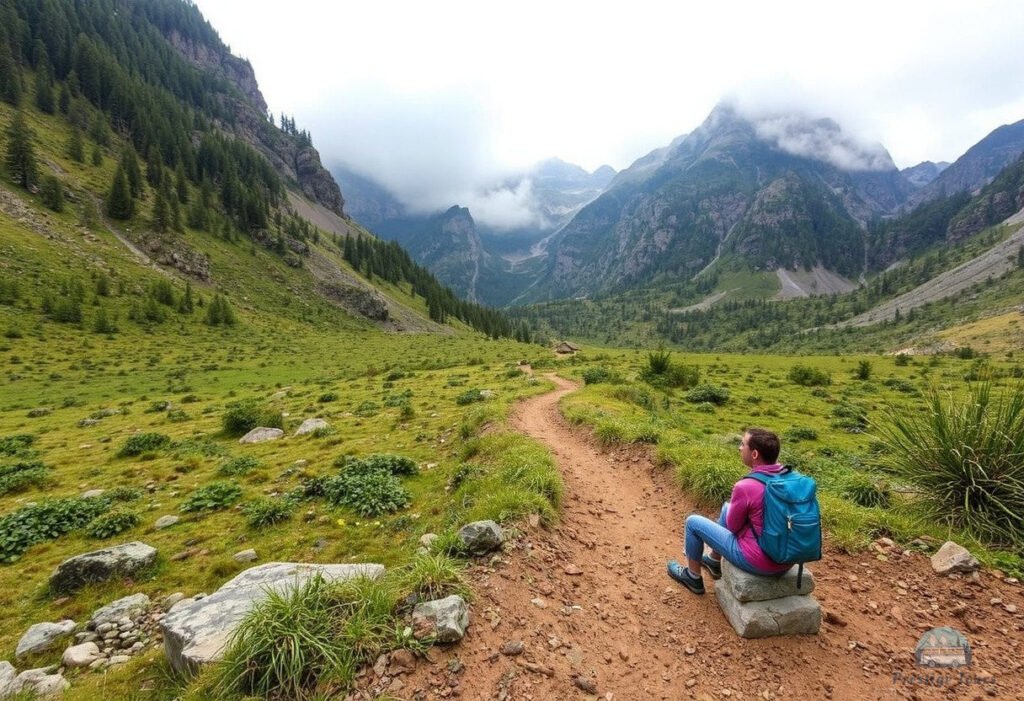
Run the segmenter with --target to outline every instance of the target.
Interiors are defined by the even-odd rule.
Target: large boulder
[[[94,630],[104,623],[115,623],[126,617],[134,621],[149,609],[151,602],[147,595],[139,593],[112,602],[96,610],[92,615],[87,625],[90,630]]]
[[[462,639],[469,624],[469,612],[467,604],[460,596],[452,595],[443,599],[420,603],[414,608],[412,619],[414,635],[419,639],[426,638],[432,638],[438,642],[445,643],[455,642]]]
[[[62,657],[62,665],[71,668],[78,668],[87,667],[101,657],[101,652],[99,646],[94,642],[88,642],[70,647],[65,650]]]
[[[739,602],[765,601],[790,596],[804,596],[813,592],[815,584],[811,571],[805,566],[802,576],[800,588],[796,587],[798,567],[793,567],[780,577],[767,577],[750,574],[726,561],[722,562],[722,582]]]
[[[13,695],[23,692],[28,692],[33,698],[42,699],[55,697],[61,695],[71,684],[60,674],[49,673],[51,668],[42,668],[23,671],[7,686],[6,694]]]
[[[149,545],[136,541],[125,544],[86,553],[72,558],[61,563],[50,578],[50,587],[56,593],[61,594],[70,593],[89,583],[106,581],[115,577],[129,577],[150,566],[155,562],[157,550]]]
[[[310,434],[318,430],[330,428],[326,420],[319,418],[305,419],[293,435],[298,436]]]
[[[284,434],[283,430],[276,428],[258,427],[253,429],[243,436],[239,441],[240,444],[253,444],[280,439]]]
[[[497,523],[491,520],[472,522],[462,527],[457,534],[465,549],[470,553],[477,555],[485,554],[501,547],[504,536],[502,529]]]
[[[931,558],[932,569],[938,574],[943,575],[954,573],[970,573],[981,567],[979,562],[967,549],[952,541],[947,541],[941,547]]]
[[[214,594],[197,600],[185,599],[177,603],[161,622],[165,652],[173,668],[179,672],[191,674],[196,673],[201,665],[221,659],[227,639],[250,610],[267,597],[269,591],[282,592],[299,587],[318,574],[328,581],[338,581],[363,576],[376,579],[384,574],[384,566],[379,564],[332,564],[268,563],[244,571],[225,584]]]
[[[4,660],[0,662],[0,699],[5,699],[9,692],[9,688],[17,675],[16,670],[10,662]]]
[[[15,654],[18,659],[45,651],[53,647],[57,641],[71,635],[77,624],[71,620],[64,620],[58,623],[43,622],[32,625],[23,635],[17,645]]]

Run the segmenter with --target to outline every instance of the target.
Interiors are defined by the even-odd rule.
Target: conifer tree
[[[123,172],[129,188],[130,197],[135,198],[140,197],[142,193],[142,180],[141,171],[134,148],[129,145],[125,147],[122,153],[120,168]]]
[[[152,219],[153,228],[159,232],[166,232],[170,226],[170,214],[168,205],[165,198],[165,192],[164,188],[156,188],[155,202],[154,203]]]
[[[67,150],[68,156],[74,161],[78,163],[83,163],[85,158],[84,149],[84,144],[81,132],[77,127],[73,127],[69,139]]]
[[[43,204],[55,212],[63,212],[64,203],[63,185],[56,175],[48,175],[43,177],[40,189],[40,196]]]
[[[15,183],[27,189],[36,183],[37,177],[37,169],[34,145],[34,135],[21,111],[17,111],[6,131],[7,141],[5,159],[5,165],[9,176],[13,179]]]
[[[194,303],[193,292],[191,286],[190,281],[186,281],[186,285],[184,293],[179,302],[178,307],[178,312],[184,314],[191,314],[194,308]]]
[[[35,103],[39,110],[47,114],[53,114],[56,110],[56,101],[54,95],[53,83],[48,62],[37,69],[35,85]]]
[[[131,195],[129,182],[123,168],[119,166],[115,172],[110,191],[107,200],[107,213],[115,219],[124,220],[130,219],[134,213],[134,201]]]
[[[103,162],[103,158],[102,151],[99,144],[94,144],[91,157],[91,161],[93,166],[101,166]]]
[[[12,53],[11,48],[8,42],[0,42],[0,99],[16,107],[20,105],[22,96],[21,71]]]

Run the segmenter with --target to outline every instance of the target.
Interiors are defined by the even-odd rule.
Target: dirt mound
[[[666,560],[680,557],[682,519],[695,508],[683,497],[668,471],[653,464],[648,450],[636,447],[602,450],[587,433],[572,429],[559,415],[557,400],[574,387],[555,377],[559,390],[521,403],[512,420],[513,427],[550,445],[564,474],[566,491],[563,520],[553,531],[530,526],[505,555],[474,566],[470,572],[475,593],[468,636],[459,644],[437,649],[409,675],[366,674],[364,683],[404,699],[762,699],[1019,698],[1024,678],[1020,653],[1024,643],[1024,600],[1019,586],[1004,583],[994,572],[958,579],[936,577],[925,554],[879,543],[875,551],[849,555],[829,548],[823,561],[812,566],[826,619],[819,636],[746,640],[738,638],[719,609],[712,592],[697,598],[665,576]],[[914,648],[924,631],[947,625],[965,633],[973,649],[973,666],[959,670],[929,670],[915,666]]]

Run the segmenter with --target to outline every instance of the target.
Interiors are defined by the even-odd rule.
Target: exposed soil
[[[566,489],[562,521],[550,531],[531,523],[503,554],[477,564],[469,570],[475,592],[468,635],[458,644],[437,648],[408,675],[370,675],[370,686],[402,699],[756,699],[1023,698],[1024,600],[1020,586],[1004,582],[1000,573],[944,578],[933,574],[927,556],[892,545],[850,556],[827,546],[825,559],[812,566],[826,619],[818,635],[754,640],[739,639],[721,612],[712,591],[714,583],[705,572],[707,595],[695,596],[665,576],[666,560],[681,557],[681,524],[694,509],[674,483],[670,470],[653,464],[648,448],[634,446],[605,450],[587,432],[570,427],[558,411],[558,400],[575,388],[568,381],[552,376],[559,389],[520,403],[511,421],[514,428],[549,445],[563,473]],[[923,631],[947,625],[967,634],[973,651],[973,666],[957,670],[929,670],[915,666],[914,648]],[[896,674],[915,683],[893,681]]]

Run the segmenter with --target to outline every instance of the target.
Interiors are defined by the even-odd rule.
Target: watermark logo
[[[972,652],[967,638],[957,630],[947,627],[940,627],[929,630],[922,635],[914,649],[916,665],[924,669],[917,673],[905,674],[898,671],[893,673],[893,683],[911,686],[949,687],[955,684],[966,685],[991,683],[991,678],[973,675],[968,670],[972,663]]]
[[[920,639],[915,648],[915,658],[918,666],[933,668],[937,667],[948,668],[954,668],[970,666],[972,657],[971,649],[966,637],[957,630],[947,627],[939,627],[927,631]]]

